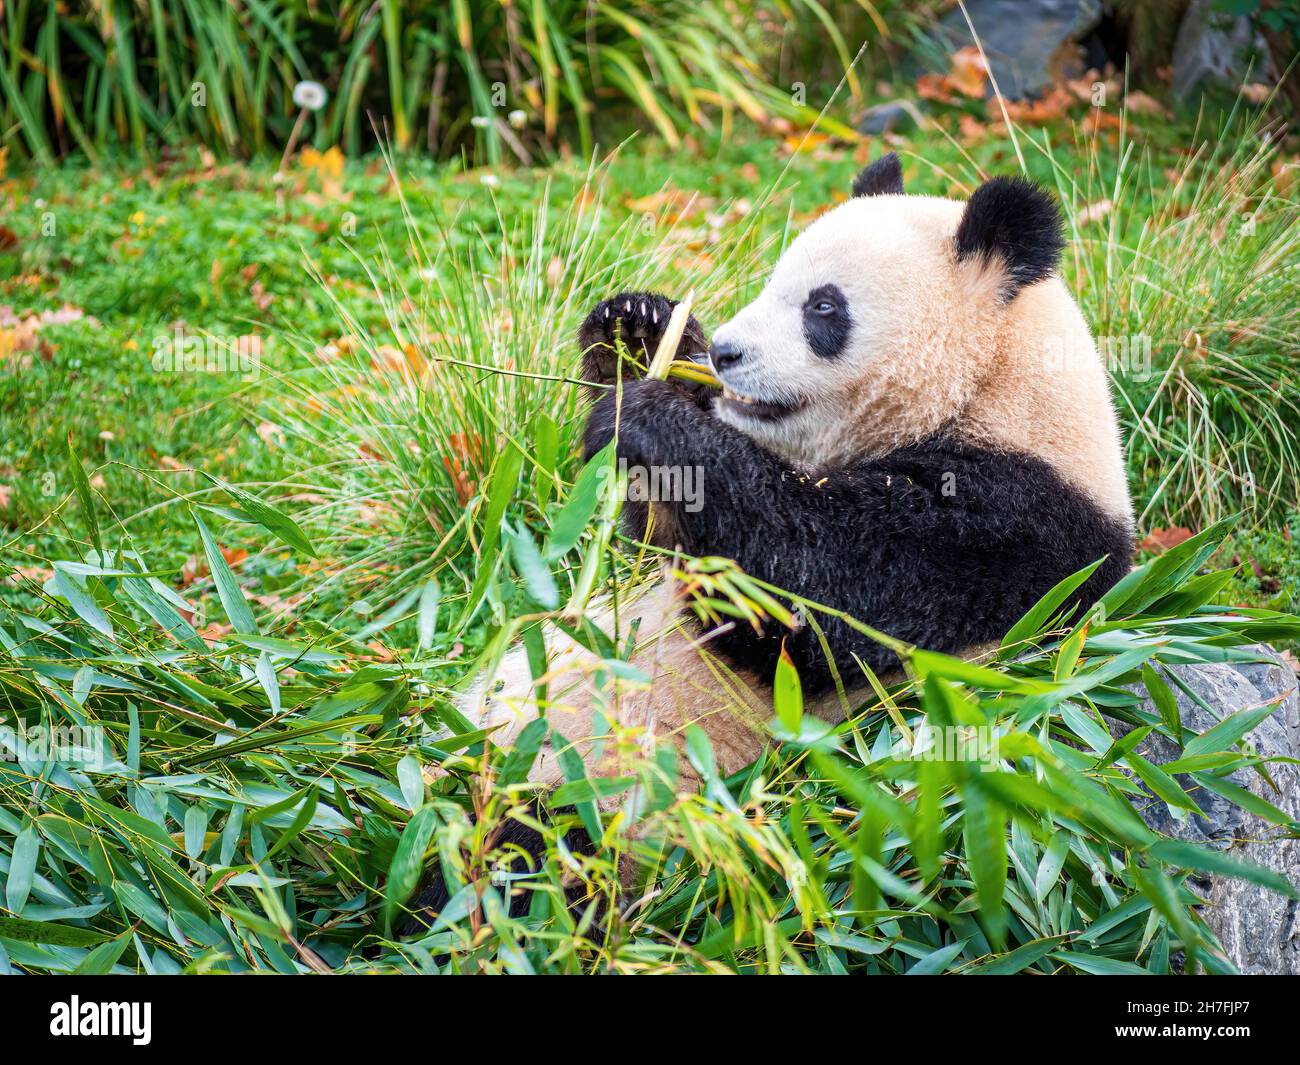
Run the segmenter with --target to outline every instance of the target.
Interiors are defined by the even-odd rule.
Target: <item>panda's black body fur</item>
[[[939,436],[833,472],[816,481],[790,467],[735,428],[719,421],[672,384],[656,381],[624,382],[617,454],[631,466],[695,466],[703,471],[703,505],[697,512],[672,502],[671,524],[682,549],[690,555],[731,557],[749,574],[811,601],[842,611],[894,637],[930,650],[953,652],[1000,638],[1051,586],[1096,560],[1106,559],[1077,593],[1081,602],[1091,603],[1127,571],[1133,545],[1129,530],[1071,487],[1048,465],[1030,456],[975,449],[953,437]],[[760,636],[749,625],[736,625],[714,637],[710,645],[759,676],[772,676],[783,642],[806,689],[815,694],[831,687],[835,680],[815,630],[809,625],[792,632],[772,623]],[[898,667],[891,651],[831,616],[818,619],[842,677],[859,677],[854,655],[878,671]],[[605,446],[614,433],[615,396],[598,399],[587,424],[585,446],[589,456]],[[645,533],[643,508],[628,513],[629,534]]]
[[[509,857],[511,866],[520,869],[537,870],[547,851],[544,836],[530,825],[514,817],[501,818],[492,849]],[[410,903],[411,915],[398,930],[399,936],[404,938],[420,934],[432,925],[435,918],[451,899],[444,877],[434,875]],[[581,825],[575,825],[564,834],[564,845],[572,851],[590,854],[592,847],[591,838]],[[513,918],[528,913],[532,892],[509,893],[506,901],[507,911]],[[580,882],[565,890],[567,905],[575,906],[587,900],[587,890]],[[557,809],[550,812],[553,817],[570,811]],[[535,816],[546,816],[536,806],[532,811]]]

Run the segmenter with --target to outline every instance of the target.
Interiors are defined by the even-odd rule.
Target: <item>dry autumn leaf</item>
[[[1014,122],[1027,125],[1042,125],[1062,117],[1076,101],[1072,93],[1058,84],[1037,100],[1027,101],[1008,100],[1004,102],[1007,116]],[[989,110],[991,117],[1001,117],[1001,108],[996,101],[990,101]]]
[[[782,150],[786,154],[810,153],[829,142],[831,138],[828,134],[812,131],[794,131],[782,139]]]
[[[18,567],[12,571],[6,579],[6,583],[13,586],[21,586],[25,580],[38,584],[43,584],[52,577],[54,573],[53,569],[38,565]]]
[[[233,630],[231,625],[218,622],[211,622],[198,631],[198,636],[211,646],[229,634]]]
[[[712,208],[716,202],[713,198],[686,191],[671,185],[667,185],[659,190],[646,196],[623,199],[623,204],[630,212],[643,215],[661,216],[671,224],[687,221]]]
[[[1239,90],[1239,95],[1249,103],[1255,106],[1260,106],[1267,102],[1272,95],[1273,90],[1266,82],[1254,82],[1243,85]]]
[[[968,144],[977,143],[989,134],[989,126],[969,114],[962,114],[959,120],[959,130],[963,143]]]
[[[976,46],[970,45],[957,50],[951,57],[948,81],[951,87],[969,98],[976,99],[984,97],[989,74],[988,64]]]
[[[919,76],[916,81],[915,86],[918,95],[923,99],[941,103],[952,103],[954,98],[944,75],[933,73],[926,73]]]
[[[546,272],[546,280],[548,287],[554,289],[559,287],[564,277],[565,265],[563,258],[558,255],[553,255],[549,261]]]
[[[1107,198],[1087,205],[1077,214],[1078,221],[1082,224],[1086,224],[1100,220],[1110,214],[1113,208],[1113,202]]]
[[[187,587],[208,574],[208,568],[205,561],[192,554],[188,558],[181,568],[180,577],[180,588]]]
[[[273,302],[275,297],[267,291],[261,280],[253,281],[253,283],[250,288],[250,295],[258,309],[264,312],[269,309]]]
[[[1181,526],[1174,526],[1168,528],[1154,527],[1150,532],[1137,546],[1140,551],[1158,554],[1168,550],[1184,542],[1193,535],[1192,530]]]
[[[1119,114],[1094,108],[1084,118],[1081,124],[1082,131],[1089,136],[1109,130],[1117,131],[1123,126],[1123,120]]]
[[[1146,93],[1134,90],[1127,93],[1124,98],[1125,104],[1129,112],[1137,114],[1167,116],[1168,112],[1164,105]]]
[[[322,179],[331,178],[337,180],[342,179],[346,158],[336,144],[323,153],[310,146],[304,148],[299,157],[299,164],[305,169],[316,172]]]
[[[1274,184],[1280,194],[1286,195],[1300,176],[1300,157],[1285,158],[1281,156],[1273,161],[1270,168]]]
[[[932,72],[923,74],[916,80],[916,91],[921,98],[947,104],[956,103],[959,96],[969,99],[981,99],[985,97],[989,76],[988,65],[976,46],[970,45],[957,50],[950,58],[950,68],[946,74]]]

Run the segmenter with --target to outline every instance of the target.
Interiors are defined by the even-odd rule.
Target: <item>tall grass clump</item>
[[[404,245],[384,248],[374,261],[358,261],[387,320],[384,330],[363,329],[343,303],[335,299],[340,334],[336,342],[310,350],[311,367],[287,381],[264,413],[283,433],[284,459],[295,469],[280,494],[308,498],[301,520],[342,563],[325,581],[371,597],[379,584],[392,598],[435,576],[449,598],[469,593],[501,544],[494,530],[508,501],[510,517],[545,532],[548,511],[574,477],[586,399],[579,374],[578,323],[599,300],[624,290],[701,291],[701,314],[714,317],[757,277],[773,236],[755,225],[756,210],[713,239],[679,220],[689,209],[666,200],[659,214],[609,218],[603,169],[595,169],[559,194],[543,188],[536,210],[509,218],[501,214],[467,241],[451,238],[451,221],[419,203],[406,203]]]
[[[773,24],[787,25],[792,36],[829,42],[842,71],[853,57],[831,11],[859,5],[806,0],[604,3],[570,0],[523,4],[476,0],[429,4],[397,0],[233,4],[218,0],[124,4],[72,0],[66,4],[7,4],[0,11],[6,58],[0,64],[0,126],[22,154],[44,162],[76,148],[92,158],[120,143],[141,154],[153,145],[198,142],[239,157],[284,146],[301,112],[292,100],[295,84],[309,80],[324,83],[330,98],[307,129],[319,149],[337,144],[353,155],[371,142],[372,128],[386,129],[399,150],[419,148],[449,159],[464,149],[493,163],[507,156],[526,162],[569,144],[589,155],[597,138],[592,119],[599,108],[605,123],[621,110],[676,145],[689,130],[729,124],[736,113],[761,121],[774,116],[810,121],[817,115],[772,78]],[[875,16],[873,33],[883,33],[884,20]]]
[[[78,558],[55,560],[44,582],[6,571],[33,604],[0,603],[0,887],[0,969],[28,972],[665,972],[1098,973],[1231,971],[1187,880],[1193,872],[1240,877],[1295,895],[1280,875],[1151,831],[1137,812],[1152,801],[1189,815],[1201,790],[1247,802],[1251,814],[1290,832],[1286,814],[1225,778],[1267,763],[1242,740],[1273,706],[1243,710],[1198,737],[1180,724],[1168,669],[1177,663],[1251,659],[1250,642],[1300,635],[1300,620],[1260,609],[1225,613],[1209,603],[1222,578],[1196,576],[1225,530],[1213,527],[1134,572],[1082,617],[1062,616],[1065,584],[1043,598],[984,665],[898,645],[907,680],[870,700],[833,729],[804,717],[795,677],[781,688],[773,734],[785,741],[745,771],[723,780],[701,731],[652,753],[621,787],[641,786],[641,802],[611,815],[595,808],[596,784],[576,770],[551,801],[575,812],[538,813],[527,777],[537,743],[499,751],[462,720],[438,676],[455,652],[437,597],[420,599],[423,653],[405,662],[380,660],[356,639],[317,623],[286,633],[258,615],[223,553],[235,517],[305,559],[316,547],[289,514],[233,486],[190,508],[194,543],[211,571],[202,586],[219,600],[226,630],[198,632],[191,622],[199,605],[157,577],[165,563],[137,554],[72,458],[73,492],[58,512],[83,545]],[[563,559],[551,576],[561,582],[605,553],[615,515],[575,492],[564,500],[565,527],[495,565],[507,619],[559,617],[538,598],[537,558]],[[549,841],[543,866],[500,873],[499,828],[510,817],[535,824]],[[410,939],[397,935],[420,879],[435,864],[453,895],[430,929]],[[921,737],[927,724],[978,730],[994,741],[943,761],[928,757]],[[1153,767],[1136,750],[1154,732],[1180,748],[1178,763]],[[573,852],[562,840],[575,819],[600,843],[592,855]],[[670,784],[683,757],[703,783],[699,793],[679,794]],[[630,673],[613,644],[592,640],[609,669]],[[618,889],[622,855],[639,871],[631,893]],[[515,892],[528,898],[525,916],[510,917],[505,900]],[[1108,719],[1134,728],[1122,742],[1110,739]]]
[[[1194,149],[1175,167],[1158,167],[1124,131],[1117,146],[1081,141],[1076,154],[1086,162],[1081,171],[1056,164],[1051,144],[1045,146],[1069,219],[1072,241],[1064,266],[1108,361],[1126,435],[1130,475],[1139,501],[1139,526],[1175,522],[1199,528],[1240,509],[1253,521],[1284,513],[1300,503],[1300,378],[1295,369],[1300,352],[1300,171],[1280,153],[1274,130],[1234,116],[1220,133],[1193,136]]]

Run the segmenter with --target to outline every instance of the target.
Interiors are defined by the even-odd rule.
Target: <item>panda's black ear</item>
[[[891,152],[876,160],[861,171],[852,184],[853,197],[883,195],[902,195],[904,191],[901,163],[896,152]]]
[[[1039,186],[1018,177],[999,177],[988,181],[979,187],[968,201],[955,237],[956,252],[959,261],[974,258],[1001,259],[1007,272],[1002,288],[1003,298],[1010,300],[1025,286],[1046,279],[1056,270],[1065,241],[1061,214],[1054,199]]]

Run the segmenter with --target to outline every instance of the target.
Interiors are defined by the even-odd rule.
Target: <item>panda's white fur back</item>
[[[1088,326],[1062,280],[1055,277],[1024,291],[1015,303],[1012,328],[1006,331],[990,373],[966,414],[962,431],[972,440],[1036,455],[1050,463],[1066,479],[1109,514],[1132,525],[1132,505],[1127,482],[1120,429],[1111,398],[1107,372]]]

